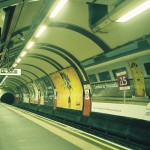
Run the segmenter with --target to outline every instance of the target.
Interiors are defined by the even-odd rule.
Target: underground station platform
[[[130,148],[125,147],[118,144],[95,136],[74,128],[58,122],[49,119],[38,115],[18,108],[2,103],[0,103],[0,115],[1,113],[0,122],[0,150],[50,150],[48,149],[57,150],[62,150],[60,149],[69,150],[77,150],[81,149],[88,150],[129,150]]]

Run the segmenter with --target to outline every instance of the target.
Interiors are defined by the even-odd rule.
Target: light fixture
[[[12,67],[16,67],[17,66],[16,62],[15,65],[14,63]]]
[[[1,83],[0,84],[1,85],[2,85],[4,81],[5,81],[8,76],[5,76]]]
[[[34,44],[34,42],[30,42],[28,46],[27,45],[27,49],[30,49]]]
[[[146,1],[137,7],[126,14],[118,19],[118,20],[115,21],[117,22],[125,22],[132,18],[145,11],[150,8],[150,0],[148,0]]]
[[[60,0],[60,2],[58,4],[49,17],[52,18],[54,18],[62,8],[65,4],[67,1],[68,0]]]
[[[21,53],[21,57],[24,57],[25,56],[27,52],[25,51],[24,51]]]
[[[21,60],[21,58],[18,58],[16,62],[19,63]]]
[[[37,38],[41,36],[41,35],[45,30],[45,29],[48,27],[43,25],[39,30],[35,37],[37,37]]]

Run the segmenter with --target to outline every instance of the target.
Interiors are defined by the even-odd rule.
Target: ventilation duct
[[[115,28],[121,24],[119,23],[117,23],[116,20],[125,14],[133,9],[139,5],[143,3],[143,1],[141,0],[140,1],[134,0],[130,1],[132,0],[128,0],[124,1],[119,5],[116,7],[115,7],[103,17],[99,19],[96,23],[90,26],[92,31],[95,33],[99,32],[102,33],[107,33],[111,31]]]
[[[4,24],[5,16],[5,12],[2,10],[0,10],[0,39],[1,37]]]

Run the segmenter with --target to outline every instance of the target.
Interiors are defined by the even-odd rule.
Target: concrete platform
[[[92,136],[81,131],[81,132],[73,128],[60,123],[54,121],[24,110],[1,103],[0,104],[0,150],[81,150],[79,149],[88,150],[112,150],[129,149],[114,143]]]
[[[58,136],[44,128],[22,116],[4,106],[0,105],[0,150],[51,150],[58,150],[62,149],[67,150],[75,150],[82,149],[74,145],[66,140]]]

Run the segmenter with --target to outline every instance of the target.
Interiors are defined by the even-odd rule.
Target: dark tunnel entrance
[[[12,95],[14,94],[8,93],[4,93],[6,94],[3,94],[1,98],[1,102],[6,103],[12,105],[14,103],[15,99],[16,98]]]

